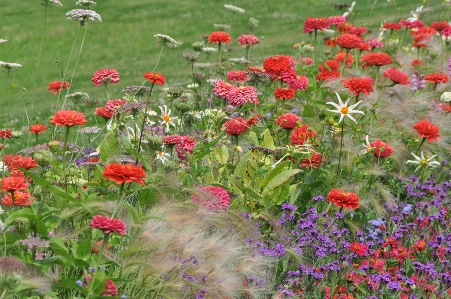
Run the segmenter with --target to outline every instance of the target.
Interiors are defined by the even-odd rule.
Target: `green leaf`
[[[315,115],[315,113],[312,105],[308,104],[309,105],[305,105],[304,108],[303,113],[303,117],[314,117]]]
[[[265,130],[263,133],[263,140],[261,144],[261,146],[269,149],[274,150],[275,148],[274,141],[270,132],[269,129],[265,129]]]
[[[269,170],[262,183],[262,187],[264,187],[279,174],[285,169],[290,162],[289,160],[285,160],[285,161],[280,162],[276,167]]]
[[[60,255],[70,262],[72,264],[73,264],[73,260],[69,252],[64,243],[61,239],[56,237],[52,237],[51,239],[50,237],[50,243],[49,247],[56,253]]]
[[[1,234],[0,235],[0,245],[8,245],[13,243],[21,239],[23,239],[25,238],[21,235],[20,234],[8,231]]]
[[[87,294],[87,289],[77,284],[74,280],[66,278],[63,278],[58,281],[57,288],[62,288],[75,289],[80,292],[84,295],[86,296]]]
[[[115,133],[108,133],[105,137],[100,145],[100,161],[103,162],[109,162],[115,159],[120,153],[121,147],[119,142],[114,134]]]
[[[253,146],[259,146],[259,141],[257,136],[255,132],[251,131],[249,135],[250,135],[250,139],[251,139],[253,144],[255,145]]]
[[[7,227],[11,225],[14,221],[15,219],[21,217],[26,218],[31,221],[30,222],[34,221],[36,216],[33,212],[30,207],[26,207],[9,215],[6,219],[4,225],[5,223],[5,227]]]
[[[247,167],[248,162],[251,152],[252,151],[248,151],[243,155],[241,156],[240,160],[236,165],[234,173],[234,175],[240,177],[244,177],[245,172]]]
[[[33,173],[27,170],[23,169],[21,169],[27,176],[31,177],[36,184],[46,189],[55,195],[73,202],[78,202],[78,200],[77,200],[68,193],[62,189],[58,187],[53,185],[48,181]]]
[[[216,156],[216,157],[220,164],[225,165],[227,164],[229,157],[229,153],[227,147],[224,145],[220,146],[222,147],[218,147],[214,148],[214,152]]]
[[[265,194],[284,184],[292,177],[302,171],[299,169],[290,169],[285,171],[284,171],[275,176],[265,187],[262,193],[263,194]]]
[[[91,240],[89,239],[87,239],[78,244],[77,249],[75,254],[75,258],[85,260],[85,261],[89,259],[91,256],[92,249]]]

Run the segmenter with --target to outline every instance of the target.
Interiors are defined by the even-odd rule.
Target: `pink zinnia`
[[[179,144],[183,142],[183,137],[175,134],[176,135],[170,135],[164,136],[164,142],[162,142],[166,145],[172,145]]]
[[[110,100],[106,103],[105,108],[107,112],[113,112],[119,107],[128,102],[126,101],[128,100],[124,100],[118,99],[116,100]]]
[[[193,151],[197,141],[189,136],[188,135],[184,135],[186,136],[183,136],[181,142],[177,144],[176,151],[178,156],[180,160],[186,160],[186,157],[185,152],[186,152],[191,155],[193,154]]]
[[[107,84],[108,83],[118,83],[119,81],[119,73],[115,70],[117,69],[106,69],[102,70],[99,70],[95,72],[92,79],[91,80],[94,84],[95,86],[99,86],[103,83]]]
[[[305,76],[296,75],[296,80],[295,80],[288,83],[290,88],[294,90],[305,90],[308,88],[309,82],[307,77]]]
[[[301,121],[301,118],[298,116],[292,113],[287,113],[282,115],[277,118],[276,123],[278,126],[284,129],[292,129],[296,127],[297,127],[297,123]]]
[[[125,222],[120,219],[114,218],[112,218],[108,216],[107,216],[98,215],[94,216],[90,223],[90,227],[92,228],[96,228],[100,229],[104,231],[104,233],[108,234],[111,232],[116,232],[122,235],[126,235],[126,226]]]
[[[390,68],[386,70],[385,70],[382,76],[388,78],[395,84],[409,85],[410,83],[408,75],[403,72],[402,71],[395,68]]]
[[[346,22],[346,17],[342,16],[331,16],[329,17],[328,18],[328,23],[331,25],[338,25],[345,24]]]
[[[241,86],[235,89],[234,88],[234,92],[230,93],[227,99],[230,105],[234,106],[235,107],[243,105],[247,103],[257,103],[258,101],[257,90],[252,86]]]
[[[364,42],[369,45],[372,49],[377,48],[382,48],[383,46],[383,45],[382,41],[381,41],[377,39],[369,39]]]
[[[259,43],[259,42],[258,38],[254,35],[250,34],[246,35],[247,34],[244,34],[240,36],[237,41],[238,41],[239,44],[243,46],[248,46],[253,45]]]
[[[192,195],[192,201],[214,211],[219,210],[227,210],[230,204],[230,197],[226,190],[220,187],[211,186],[201,187],[200,190],[203,194]]]
[[[229,83],[221,80],[217,80],[214,87],[213,92],[216,95],[224,99],[227,99],[232,91],[235,89],[236,89],[236,87]]]
[[[248,80],[249,79],[247,75],[244,70],[232,70],[227,73],[227,79],[230,81],[240,82],[244,82]]]

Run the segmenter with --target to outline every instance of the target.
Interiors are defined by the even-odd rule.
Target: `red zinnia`
[[[340,68],[340,64],[335,60],[328,60],[324,63],[326,64],[321,63],[318,69],[320,73],[321,72],[326,71],[337,70]]]
[[[91,80],[94,84],[95,86],[99,86],[103,83],[107,84],[108,83],[118,83],[119,81],[119,73],[114,69],[105,69],[103,70],[99,70],[95,72],[92,79]]]
[[[354,27],[350,28],[348,32],[351,34],[358,35],[359,35],[359,36],[368,32],[368,29],[365,27]]]
[[[451,104],[449,103],[443,103],[439,105],[439,109],[440,108],[446,112],[446,113],[450,113],[451,111]]]
[[[440,132],[439,127],[432,124],[428,121],[424,120],[417,122],[413,127],[417,132],[419,136],[420,137],[427,138],[429,142],[436,141],[440,138]]]
[[[201,186],[200,191],[203,192],[192,196],[192,201],[205,207],[212,210],[227,210],[230,204],[230,197],[226,190],[220,187],[210,186],[202,187]]]
[[[34,124],[30,126],[30,133],[34,133],[38,135],[41,133],[46,131],[46,126],[41,124]]]
[[[381,66],[390,64],[393,62],[391,58],[388,54],[384,53],[370,53],[362,56],[361,61],[363,63],[364,63],[363,67],[370,66]]]
[[[226,32],[219,31],[217,32],[213,32],[209,35],[208,40],[208,42],[211,42],[216,44],[219,43],[229,43],[231,42],[231,38],[229,34]]]
[[[366,79],[367,78],[352,77],[354,78],[342,79],[341,81],[344,87],[348,88],[350,92],[353,92],[355,96],[359,96],[360,92],[362,92],[368,95],[372,92],[373,92],[372,82]]]
[[[287,113],[282,115],[277,118],[276,123],[278,126],[284,129],[292,129],[296,127],[297,127],[297,123],[301,121],[301,118],[298,116],[292,113]]]
[[[349,245],[349,249],[353,252],[360,256],[362,256],[366,255],[367,251],[367,246],[364,244],[357,242],[353,242]]]
[[[336,189],[332,189],[329,193],[327,197],[327,201],[330,202],[334,203],[338,208],[340,208],[344,207],[348,209],[357,209],[359,206],[359,198],[355,193],[351,192],[347,192],[343,190]]]
[[[446,21],[438,22],[436,21],[431,23],[430,27],[435,29],[436,30],[440,32],[444,30],[445,29],[450,28],[450,24]]]
[[[374,149],[373,154],[375,157],[380,158],[386,158],[392,155],[394,151],[394,150],[392,147],[380,140],[373,141],[375,142],[370,143],[370,147]]]
[[[322,31],[330,27],[328,22],[326,18],[322,17],[324,18],[308,17],[304,22],[303,31],[304,33],[308,33],[312,32],[316,30],[320,30]]]
[[[346,17],[342,16],[329,16],[328,19],[328,23],[331,25],[338,25],[345,24],[346,22]]]
[[[429,82],[432,83],[438,84],[439,83],[447,83],[449,82],[449,78],[448,76],[443,74],[438,74],[432,74],[426,75],[424,79]]]
[[[11,139],[12,137],[12,131],[8,129],[4,129],[0,130],[0,138],[6,139],[5,138]]]
[[[385,29],[394,30],[396,31],[402,28],[402,25],[398,23],[385,22],[383,25],[384,30]]]
[[[54,81],[50,83],[49,83],[48,87],[48,91],[53,91],[54,95],[55,95],[59,92],[60,92],[63,87],[65,89],[69,87],[70,83],[67,81],[62,81],[64,82],[58,81]]]
[[[113,297],[118,295],[118,291],[117,287],[112,280],[108,279],[105,282],[105,286],[103,291],[102,294],[102,295],[107,296],[113,296]]]
[[[141,166],[134,166],[130,164],[123,164],[110,163],[106,167],[103,173],[103,177],[108,180],[115,181],[118,185],[126,182],[129,183],[133,181],[142,185],[145,185],[145,183],[142,179],[146,177],[146,173]]]
[[[104,107],[99,107],[95,109],[95,114],[104,118],[107,119],[111,118],[114,114],[114,111],[108,110]]]
[[[116,232],[122,235],[126,235],[126,225],[124,221],[120,219],[116,218],[112,218],[108,216],[97,215],[95,216],[94,216],[90,223],[90,227],[93,228],[97,228],[103,230],[105,234],[109,234],[111,232]]]
[[[316,80],[319,81],[328,81],[337,79],[341,77],[340,71],[336,70],[332,70],[330,71],[325,71],[319,72],[316,76]]]
[[[274,93],[275,98],[278,100],[289,100],[294,98],[296,94],[296,92],[294,89],[288,88],[277,88]]]
[[[345,52],[339,52],[334,56],[334,60],[339,63],[343,64],[344,63],[345,55],[346,57],[346,65],[350,66],[351,65],[354,63],[354,59],[352,54],[350,53],[346,54]]]
[[[308,168],[312,167],[319,168],[320,165],[326,161],[326,157],[316,152],[314,152],[310,158],[308,158],[302,159],[300,166],[300,167],[304,167]]]
[[[390,68],[386,70],[385,70],[382,76],[388,78],[393,81],[394,85],[395,84],[409,85],[410,83],[408,75],[403,72],[402,71],[395,68]]]
[[[341,47],[347,49],[353,49],[358,47],[362,41],[362,38],[356,35],[352,34],[344,34],[338,37],[337,38],[336,43]]]
[[[1,181],[2,189],[2,190],[10,192],[13,191],[22,190],[26,190],[28,186],[28,183],[26,182],[24,177],[20,177],[16,176],[17,177],[6,177]]]
[[[30,193],[18,191],[14,191],[14,200],[12,200],[12,198],[11,193],[6,194],[2,199],[2,204],[10,206],[29,206],[34,200]]]
[[[164,142],[162,142],[166,145],[173,145],[182,143],[183,139],[183,137],[179,135],[175,134],[176,135],[170,135],[164,136]]]
[[[289,57],[284,55],[277,55],[265,59],[263,64],[264,70],[268,73],[273,75],[277,75],[292,68],[292,65]]]
[[[125,100],[118,99],[116,100],[109,100],[105,105],[105,107],[106,111],[115,113],[114,112],[117,108],[123,105],[129,101]]]
[[[18,155],[7,155],[3,158],[3,162],[7,165],[9,170],[18,170],[19,168],[23,168],[27,170],[28,170],[37,166],[38,165],[36,161],[30,157],[22,157]]]
[[[230,119],[222,125],[222,127],[228,135],[231,135],[238,136],[245,132],[245,131],[249,129],[249,126],[245,120],[241,117],[236,117],[238,118],[232,118]]]
[[[191,155],[193,154],[193,151],[195,146],[197,142],[196,140],[187,135],[186,135],[182,137],[181,138],[181,142],[177,144],[176,149],[177,154],[180,160],[187,160],[185,152]]]
[[[247,74],[246,74],[244,70],[232,70],[227,73],[227,79],[230,81],[240,82],[244,82],[248,80],[249,78]]]
[[[318,133],[313,130],[309,129],[309,124],[305,124],[300,127],[298,127],[294,128],[290,135],[291,143],[295,145],[303,145],[307,140],[309,138],[313,136],[316,136],[317,134]]]
[[[158,85],[162,85],[164,84],[166,79],[165,76],[159,73],[153,72],[148,72],[143,75],[143,76],[145,79],[152,83],[154,83]]]
[[[71,126],[83,125],[87,123],[87,121],[84,115],[84,114],[74,110],[60,110],[52,117],[51,122],[52,125],[62,126],[73,127]]]

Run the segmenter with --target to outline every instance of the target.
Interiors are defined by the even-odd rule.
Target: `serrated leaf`
[[[265,130],[263,133],[263,140],[261,144],[261,146],[269,149],[274,150],[275,148],[274,141],[270,132],[269,129],[265,129]]]
[[[265,187],[262,193],[263,194],[265,194],[284,184],[292,177],[302,171],[299,169],[290,169],[285,171],[284,171],[275,176]]]
[[[119,142],[113,133],[108,133],[103,140],[100,146],[100,161],[103,162],[109,162],[113,160],[118,156],[119,156],[121,148]]]

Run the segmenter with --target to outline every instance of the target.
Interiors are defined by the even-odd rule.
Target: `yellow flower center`
[[[342,114],[348,114],[349,110],[348,107],[342,107],[340,111],[341,111]]]
[[[163,117],[163,118],[165,122],[169,122],[170,120],[170,116],[167,114],[166,113]]]
[[[157,155],[160,157],[164,156],[163,155],[163,152],[161,151],[157,151]]]

